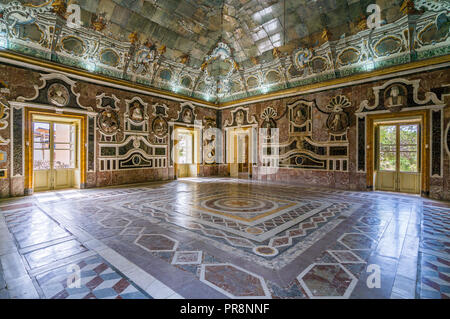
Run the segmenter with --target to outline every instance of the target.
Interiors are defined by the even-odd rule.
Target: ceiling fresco
[[[7,41],[7,49],[43,57],[59,55],[55,62],[86,68],[90,71],[124,79],[208,101],[220,103],[364,71],[361,65],[382,59],[381,67],[389,65],[385,60],[396,55],[397,63],[412,62],[403,55],[435,43],[448,47],[448,12],[450,5],[448,1],[433,1],[411,0],[307,0],[129,0],[31,0],[9,1],[1,0],[0,27]],[[80,7],[81,28],[71,28],[64,26],[56,38],[59,43],[54,43],[50,25],[70,18],[67,8],[74,3]],[[370,14],[366,9],[374,2],[380,10],[380,26],[369,34],[366,20]],[[411,16],[420,18],[414,20],[416,43],[410,42],[404,32],[412,21]],[[447,52],[441,48],[438,53],[423,53],[429,57]],[[354,65],[360,69],[348,70],[348,65]],[[335,72],[344,66],[345,71]],[[383,38],[387,33],[391,38]]]

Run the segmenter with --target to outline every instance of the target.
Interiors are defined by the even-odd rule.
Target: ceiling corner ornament
[[[211,54],[207,56],[201,66],[201,70],[205,74],[203,75],[206,88],[206,93],[211,96],[217,96],[221,98],[231,93],[232,81],[231,79],[234,73],[239,70],[239,66],[232,56],[231,48],[225,42],[219,42],[214,49]],[[213,74],[214,65],[223,61],[223,65],[228,65],[228,68],[224,74]]]

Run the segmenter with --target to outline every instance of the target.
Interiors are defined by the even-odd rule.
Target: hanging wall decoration
[[[98,118],[99,127],[101,132],[105,135],[110,137],[116,135],[119,130],[119,126],[120,124],[117,112],[116,112],[111,108],[109,107],[99,113]]]
[[[40,80],[42,84],[40,86],[34,85],[35,93],[32,97],[28,98],[21,96],[18,97],[16,101],[23,102],[27,101],[43,105],[51,105],[59,109],[62,108],[68,108],[86,111],[93,111],[93,107],[86,107],[81,104],[79,100],[81,94],[76,92],[77,82],[60,73],[53,73],[49,74],[41,74]]]
[[[350,107],[351,107],[351,103],[346,96],[342,95],[334,96],[329,103],[325,108],[324,112],[329,114],[326,124],[327,128],[331,134],[336,135],[342,134],[346,133],[346,132],[349,127],[350,123],[349,116],[345,110]]]
[[[272,138],[275,134],[274,129],[278,128],[277,127],[275,119],[278,115],[276,111],[276,110],[271,107],[268,107],[262,112],[261,117],[263,121],[261,127],[261,129],[263,129],[264,138],[267,139],[272,139]]]
[[[193,125],[195,122],[196,117],[195,110],[195,106],[190,103],[182,103],[181,105],[181,109],[178,113],[177,118],[175,122],[181,123],[189,125]]]
[[[215,164],[216,160],[216,129],[215,131],[216,125],[216,120],[213,118],[206,118],[204,119],[203,142],[203,156],[206,164]]]
[[[226,127],[237,127],[246,125],[257,124],[257,122],[255,116],[253,115],[249,118],[249,108],[239,107],[232,111],[231,114],[232,118],[231,123],[227,120],[226,119],[225,126]]]
[[[153,105],[154,112],[153,110],[153,116],[156,116],[155,117],[152,122],[152,132],[154,133],[155,137],[155,143],[162,144],[166,143],[166,139],[168,131],[168,124],[166,118],[167,116],[168,106],[164,104],[158,103],[157,103]]]
[[[307,101],[302,99],[293,102],[287,105],[289,114],[289,130],[290,136],[310,136],[312,132],[312,111],[315,106],[315,101]]]
[[[147,105],[140,97],[136,97],[130,100],[125,100],[126,104],[126,111],[124,116],[125,118],[125,133],[129,132],[130,133],[148,133],[148,120],[149,118],[147,112]]]

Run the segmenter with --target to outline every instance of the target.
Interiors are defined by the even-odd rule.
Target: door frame
[[[248,153],[248,176],[251,177],[253,173],[253,165],[257,157],[258,156],[254,154],[253,150],[255,146],[254,143],[254,138],[256,127],[253,125],[248,125],[244,126],[226,128],[226,145],[230,146],[227,151],[226,159],[228,166],[228,170],[230,173],[231,178],[232,176],[232,165],[239,165],[237,157],[238,153],[238,143],[237,139],[238,135],[244,135],[248,136],[247,155]],[[239,168],[238,170],[238,177],[239,175]],[[237,162],[234,161],[237,159]]]
[[[421,128],[422,133],[421,136],[421,147],[420,151],[421,161],[421,167],[420,171],[421,175],[421,196],[429,196],[430,180],[430,122],[429,110],[420,110],[418,111],[413,111],[397,113],[393,114],[394,113],[373,114],[367,115],[367,126],[366,130],[367,142],[366,163],[367,163],[366,181],[368,189],[374,190],[375,184],[375,175],[374,173],[376,169],[375,164],[375,122],[378,120],[387,120],[400,121],[409,119],[413,117],[420,118]]]
[[[80,160],[79,162],[80,178],[80,188],[85,188],[86,180],[86,146],[87,140],[86,131],[87,116],[68,112],[60,113],[49,111],[43,111],[40,109],[25,107],[25,130],[24,134],[25,138],[25,172],[24,187],[26,194],[31,195],[34,191],[34,180],[33,157],[33,116],[36,115],[54,117],[58,117],[71,118],[75,120],[79,120],[80,124],[79,156]]]
[[[200,173],[200,162],[202,149],[200,139],[201,138],[200,134],[200,130],[195,127],[186,126],[182,125],[173,125],[173,148],[172,153],[174,164],[174,174],[178,179],[178,171],[179,165],[191,165],[196,167],[196,177],[198,177]],[[192,148],[193,146],[192,160],[192,164],[181,164],[177,163],[177,154],[174,153],[177,147],[178,141],[179,140],[175,139],[177,132],[177,130],[181,130],[190,131],[192,135],[193,141]]]

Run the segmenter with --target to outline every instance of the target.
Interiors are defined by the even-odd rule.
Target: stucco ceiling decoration
[[[430,0],[401,0],[380,2],[381,26],[373,32],[367,31],[368,3],[364,0],[148,0],[106,0],[98,1],[76,0],[0,0],[0,46],[40,57],[60,55],[57,59],[70,66],[81,67],[89,71],[123,79],[164,90],[168,90],[197,99],[224,103],[257,95],[376,69],[379,59],[381,68],[408,59],[408,54],[417,59],[429,58],[447,52],[446,46],[449,41],[449,6],[446,1]],[[61,34],[53,36],[56,15],[67,21],[69,14],[64,10],[77,3],[81,13],[81,27],[73,29],[62,24]],[[410,22],[415,24],[414,38],[406,39],[404,33]],[[416,15],[420,18],[409,20],[408,15]],[[414,50],[423,52],[414,56]]]

